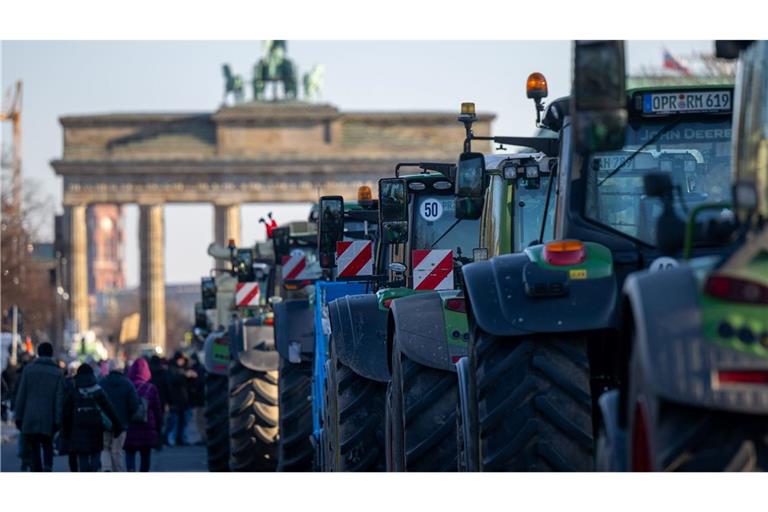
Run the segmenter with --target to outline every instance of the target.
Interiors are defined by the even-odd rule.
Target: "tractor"
[[[689,208],[685,220],[677,207],[681,184],[667,172],[645,176],[645,194],[657,201],[662,210],[656,229],[657,244],[671,263],[658,271],[646,270],[629,275],[623,286],[624,342],[631,348],[627,384],[600,397],[603,427],[598,445],[597,469],[644,471],[768,471],[768,223],[768,114],[768,42],[726,41],[717,43],[717,55],[732,58],[741,53],[733,110],[734,140],[726,153],[728,184],[720,181],[723,191],[703,204]],[[694,250],[702,244],[717,246],[727,243],[727,251],[701,256]]]
[[[328,379],[336,378],[329,350],[330,326],[328,304],[337,299],[345,296],[372,293],[375,287],[374,258],[378,248],[378,201],[371,198],[370,186],[361,186],[358,192],[357,202],[345,202],[341,196],[325,196],[320,198],[318,217],[318,248],[320,263],[324,270],[324,279],[315,282],[314,312],[315,316],[315,351],[312,390],[312,437],[315,448],[315,470],[332,471],[335,433],[329,426],[329,418],[333,416],[328,408],[335,406],[336,401],[327,394]]]
[[[469,359],[461,376],[465,378],[462,426],[474,444],[468,454],[470,467],[483,471],[584,471],[594,469],[595,438],[602,422],[597,400],[602,393],[627,383],[629,348],[622,340],[621,286],[628,274],[647,268],[657,272],[677,263],[663,254],[656,241],[657,221],[709,202],[723,200],[729,186],[732,86],[651,87],[626,91],[623,42],[610,41],[575,41],[572,94],[543,106],[546,89],[536,85],[544,78],[535,74],[528,79],[528,96],[534,100],[539,127],[557,134],[559,162],[551,181],[553,212],[546,211],[543,218],[553,215],[553,240],[528,246],[520,253],[501,255],[463,267],[470,331]],[[645,175],[664,172],[675,185],[675,193],[666,209],[644,191]],[[697,255],[718,254],[726,250],[721,240],[710,244],[697,231],[691,251]],[[471,201],[484,196],[482,187],[457,188],[457,194]],[[488,138],[476,136],[467,128],[468,141]],[[709,219],[728,214],[709,211]],[[461,167],[457,183],[464,182]]]
[[[271,244],[259,243],[253,248],[237,248],[232,240],[227,247],[211,243],[207,253],[219,261],[229,261],[228,268],[213,269],[212,276],[201,278],[201,311],[216,309],[215,317],[204,342],[204,358],[206,371],[205,400],[206,433],[209,471],[245,471],[257,467],[243,462],[250,457],[240,439],[249,433],[238,428],[242,422],[248,423],[254,409],[253,398],[239,400],[243,391],[242,386],[231,386],[230,379],[233,375],[238,379],[255,370],[253,360],[242,353],[242,335],[233,339],[232,334],[243,331],[240,324],[263,320],[270,316],[266,300],[273,286],[273,274],[269,263],[271,259]],[[197,315],[198,329],[202,329],[202,315]],[[233,415],[232,400],[239,401]]]
[[[327,444],[324,469],[332,471],[381,471],[385,469],[385,397],[390,375],[387,347],[387,325],[389,309],[395,299],[415,293],[410,285],[409,256],[404,246],[425,249],[434,241],[419,229],[422,239],[414,238],[411,217],[419,217],[418,222],[435,226],[434,230],[445,230],[451,223],[449,215],[442,215],[452,209],[451,194],[455,164],[423,162],[397,164],[394,177],[379,180],[379,242],[376,247],[374,270],[375,294],[346,295],[328,303],[330,328],[329,361],[326,368],[324,422]],[[400,170],[409,167],[419,168],[419,172],[400,176]],[[409,213],[407,200],[409,196],[420,204]],[[452,243],[462,230],[457,230],[445,243]],[[423,208],[423,215],[417,215],[419,207]],[[427,281],[424,286],[435,286]]]

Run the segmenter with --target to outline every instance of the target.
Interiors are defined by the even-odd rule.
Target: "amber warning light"
[[[528,76],[526,86],[527,98],[538,100],[544,98],[548,95],[548,88],[546,78],[542,73],[534,72]]]
[[[358,194],[357,195],[358,201],[371,201],[372,199],[372,195],[371,188],[368,186],[360,186],[358,190]]]

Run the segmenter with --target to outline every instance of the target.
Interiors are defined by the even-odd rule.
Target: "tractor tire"
[[[279,384],[279,418],[278,471],[292,471],[299,472],[312,470],[314,451],[312,443],[312,380],[313,366],[312,362],[291,363],[280,357]]]
[[[417,471],[442,472],[457,471],[457,428],[456,417],[458,390],[456,373],[428,367],[415,362],[402,353],[396,336],[394,343],[392,357],[392,377],[389,394],[391,402],[388,407],[387,466],[388,471]]]
[[[230,363],[229,380],[229,421],[230,443],[230,469],[237,472],[260,471],[275,471],[277,463],[278,423],[279,410],[278,405],[278,371],[254,371],[234,360]]]
[[[768,417],[708,409],[666,401],[654,395],[645,384],[640,368],[638,358],[633,354],[630,367],[629,406],[628,458],[630,470],[637,471],[719,472],[724,471],[743,472],[768,471]]]
[[[205,380],[205,409],[204,414],[205,418],[207,463],[209,472],[224,472],[229,471],[229,437],[228,406],[228,377],[210,373],[206,373]]]
[[[317,447],[319,466],[320,471],[327,472],[335,472],[336,468],[334,452],[338,441],[337,422],[333,420],[336,416],[336,398],[335,393],[331,393],[331,389],[336,389],[335,382],[335,366],[330,358],[325,363],[325,372],[326,378],[323,387],[323,421],[321,439],[320,445]]]
[[[329,464],[335,471],[348,472],[371,472],[384,471],[385,467],[384,417],[386,385],[360,376],[336,359],[332,351],[333,378],[329,382],[329,397],[335,397],[335,406],[327,409],[332,416],[326,425],[329,433],[329,441],[333,446]]]
[[[498,338],[476,329],[470,350],[471,365],[477,404],[480,471],[589,471],[593,469],[593,428],[589,362],[586,337],[540,336],[533,338]]]

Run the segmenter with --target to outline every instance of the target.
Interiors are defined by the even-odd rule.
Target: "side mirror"
[[[214,278],[210,277],[203,277],[201,280],[201,290],[202,306],[203,310],[216,309],[216,295],[217,291]]]
[[[382,235],[382,242],[390,244],[399,243],[403,243],[407,241],[408,233],[408,216],[407,187],[406,180],[399,178],[385,178],[379,180],[379,217]]]
[[[237,250],[236,259],[234,263],[234,268],[239,282],[247,282],[254,281],[255,277],[253,269],[253,251],[248,248],[241,248]]]
[[[482,213],[485,188],[485,160],[482,153],[466,152],[460,155],[457,169],[455,191],[456,189],[455,210],[455,216],[459,219],[478,219]]]
[[[273,249],[276,264],[280,264],[283,260],[283,257],[290,255],[290,244],[289,240],[290,234],[290,227],[289,226],[276,228],[272,231]]]
[[[573,79],[572,90],[572,112],[574,127],[575,145],[578,152],[584,154],[600,151],[620,150],[624,144],[624,136],[627,123],[625,62],[623,41],[602,41],[575,41],[574,46]]]
[[[335,254],[336,242],[343,240],[344,216],[344,206],[343,197],[339,196],[322,196],[320,200],[318,224],[318,249],[320,265],[323,268],[331,268],[335,266]]]

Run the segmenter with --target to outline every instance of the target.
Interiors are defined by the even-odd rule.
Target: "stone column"
[[[235,245],[240,246],[241,221],[240,206],[239,204],[224,205],[214,204],[214,242],[225,247],[226,247],[230,239],[234,239]]]
[[[140,205],[139,237],[140,247],[140,291],[139,295],[140,305],[140,342],[158,346],[164,350],[166,341],[165,316],[164,250],[164,208],[162,204]]]
[[[79,204],[66,207],[69,211],[67,213],[69,221],[69,239],[70,283],[70,316],[79,332],[83,332],[89,329],[88,255],[87,249],[88,245],[86,213],[86,204]]]

